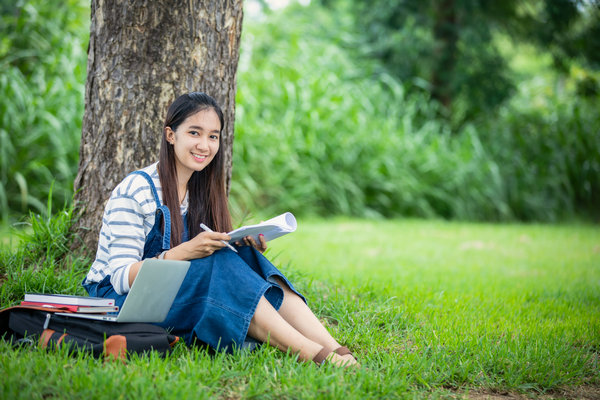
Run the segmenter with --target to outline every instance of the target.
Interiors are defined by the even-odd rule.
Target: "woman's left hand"
[[[247,236],[242,239],[242,241],[238,241],[237,240],[236,245],[241,246],[245,245],[254,247],[257,250],[262,253],[264,253],[265,252],[267,248],[267,244],[263,234],[259,234],[259,243],[256,243],[256,242],[252,236]]]

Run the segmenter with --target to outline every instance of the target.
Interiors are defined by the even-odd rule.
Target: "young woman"
[[[350,351],[335,340],[308,307],[304,298],[275,266],[262,255],[267,246],[263,237],[258,244],[249,236],[236,245],[237,253],[226,247],[222,241],[228,241],[231,224],[224,184],[222,154],[219,150],[224,119],[222,111],[214,99],[204,93],[194,92],[178,97],[169,108],[163,130],[159,162],[130,174],[114,189],[105,209],[96,257],[83,284],[90,295],[114,298],[121,307],[144,259],[154,257],[162,259],[191,260],[191,266],[165,321],[159,325],[169,328],[188,343],[198,340],[216,349],[229,351],[257,340],[297,354],[301,360],[321,363],[326,360],[341,367],[357,363]],[[208,225],[214,232],[202,231],[200,223]]]

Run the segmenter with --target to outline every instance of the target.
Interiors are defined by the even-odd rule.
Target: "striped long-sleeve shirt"
[[[95,259],[86,278],[86,282],[99,282],[109,275],[111,283],[117,293],[122,294],[127,293],[130,289],[128,281],[129,271],[132,264],[142,259],[145,241],[153,226],[155,221],[156,204],[148,181],[138,174],[131,174],[126,177],[113,191],[105,207],[99,238],[98,248]],[[156,188],[159,198],[162,199],[162,192],[157,169],[157,162],[143,169],[152,179]],[[183,215],[187,210],[187,194],[180,210]]]

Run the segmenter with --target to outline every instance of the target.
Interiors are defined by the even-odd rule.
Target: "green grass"
[[[73,223],[80,217],[73,204],[56,213],[52,213],[52,190],[50,190],[45,211],[43,216],[30,213],[26,221],[9,227],[4,226],[0,230],[0,304],[5,306],[21,300],[25,292],[65,293],[84,294],[84,290],[80,284],[84,275],[89,268],[90,261],[79,252],[72,251],[70,246],[79,244],[79,238],[72,228]]]
[[[85,356],[71,356],[63,351],[46,352],[37,348],[12,349],[0,343],[0,398],[203,398],[446,398],[467,396],[469,392],[502,393],[522,393],[529,397],[557,396],[562,390],[584,386],[596,390],[600,385],[600,228],[592,225],[501,225],[452,223],[437,221],[336,219],[332,220],[300,220],[298,231],[272,242],[268,253],[308,298],[311,306],[336,337],[353,349],[366,368],[350,372],[296,363],[295,359],[265,346],[254,353],[210,356],[206,351],[179,346],[165,359],[152,355],[132,358],[127,364],[108,363]],[[63,269],[55,274],[69,282],[85,272],[77,262],[75,270]],[[3,307],[18,297],[3,297]]]

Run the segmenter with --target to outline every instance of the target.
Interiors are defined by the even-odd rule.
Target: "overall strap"
[[[145,172],[141,170],[138,170],[133,172],[132,171],[131,175],[136,174],[141,176],[144,177],[147,181],[151,189],[156,205],[158,209],[162,204],[160,200],[155,186],[153,180],[150,176],[150,175]]]
[[[155,220],[155,224],[159,221],[162,216],[164,229],[162,241],[162,246],[163,250],[170,249],[171,223],[170,211],[167,206],[162,204],[160,200],[155,186],[153,180],[150,175],[143,171],[139,170],[130,173],[140,175],[146,179],[151,189],[157,207],[156,211]]]

